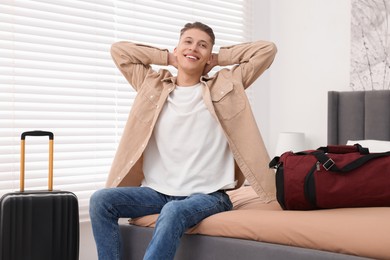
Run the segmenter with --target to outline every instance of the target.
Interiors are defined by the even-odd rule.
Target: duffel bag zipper
[[[320,171],[320,163],[321,162],[317,161],[314,166],[310,169],[309,173],[306,175],[304,185],[304,189],[305,197],[310,203],[313,207],[317,208],[316,201],[316,193],[314,175],[315,171]]]

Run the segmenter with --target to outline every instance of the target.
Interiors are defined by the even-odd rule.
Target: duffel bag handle
[[[369,149],[363,147],[358,143],[354,145],[329,145],[324,147],[320,147],[316,150],[322,151],[325,153],[329,153],[342,154],[358,152],[361,154],[369,154]]]
[[[381,157],[390,156],[390,152],[374,153],[365,155],[348,164],[341,168],[338,168],[334,161],[323,152],[321,151],[317,151],[310,154],[314,155],[323,166],[326,171],[330,170],[334,172],[348,172],[360,167],[369,161],[373,159],[379,158]]]

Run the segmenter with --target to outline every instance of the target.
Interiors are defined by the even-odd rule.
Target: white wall
[[[80,245],[79,260],[96,260],[98,259],[97,254],[96,247],[93,236],[92,231],[91,223],[89,222],[84,222],[80,223]]]
[[[278,53],[273,65],[265,76],[265,84],[262,84],[262,79],[255,85],[254,112],[271,156],[273,156],[277,138],[279,132],[304,132],[306,136],[306,148],[316,148],[327,143],[327,91],[332,90],[349,91],[350,49],[350,34],[351,4],[350,0],[262,0],[254,2],[255,22],[257,22],[255,36],[260,37],[266,37],[278,45]],[[269,21],[262,21],[269,17]]]
[[[269,147],[269,134],[270,129],[269,125],[270,117],[270,106],[271,102],[270,98],[270,76],[271,70],[266,70],[260,78],[249,88],[251,92],[252,108],[255,117],[259,128],[261,132],[266,146]],[[271,32],[270,19],[270,0],[253,0],[253,11],[252,40],[268,40],[273,41],[270,37]]]

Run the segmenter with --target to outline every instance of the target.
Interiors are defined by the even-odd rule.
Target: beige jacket
[[[274,171],[268,168],[269,157],[252,113],[248,99],[244,90],[252,84],[273,62],[277,47],[272,43],[264,41],[240,44],[221,48],[218,54],[218,61],[220,66],[234,65],[230,68],[224,68],[211,77],[202,76],[200,80],[203,85],[203,99],[208,109],[216,118],[222,127],[236,162],[235,176],[238,183],[237,187],[241,187],[246,178],[260,197],[267,202],[275,199],[275,190]],[[107,187],[128,186],[139,186],[144,177],[142,169],[142,155],[149,140],[157,120],[170,92],[174,90],[176,78],[167,70],[163,69],[157,72],[151,68],[150,64],[161,65],[167,65],[168,59],[168,50],[127,42],[120,42],[113,44],[111,51],[114,62],[137,93],[107,180]]]

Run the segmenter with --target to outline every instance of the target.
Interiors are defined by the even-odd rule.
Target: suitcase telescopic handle
[[[20,170],[20,192],[24,192],[25,170],[25,140],[26,136],[49,136],[49,163],[48,184],[48,190],[51,191],[53,190],[53,145],[54,135],[52,132],[36,130],[34,131],[23,132],[21,135],[21,149]]]

